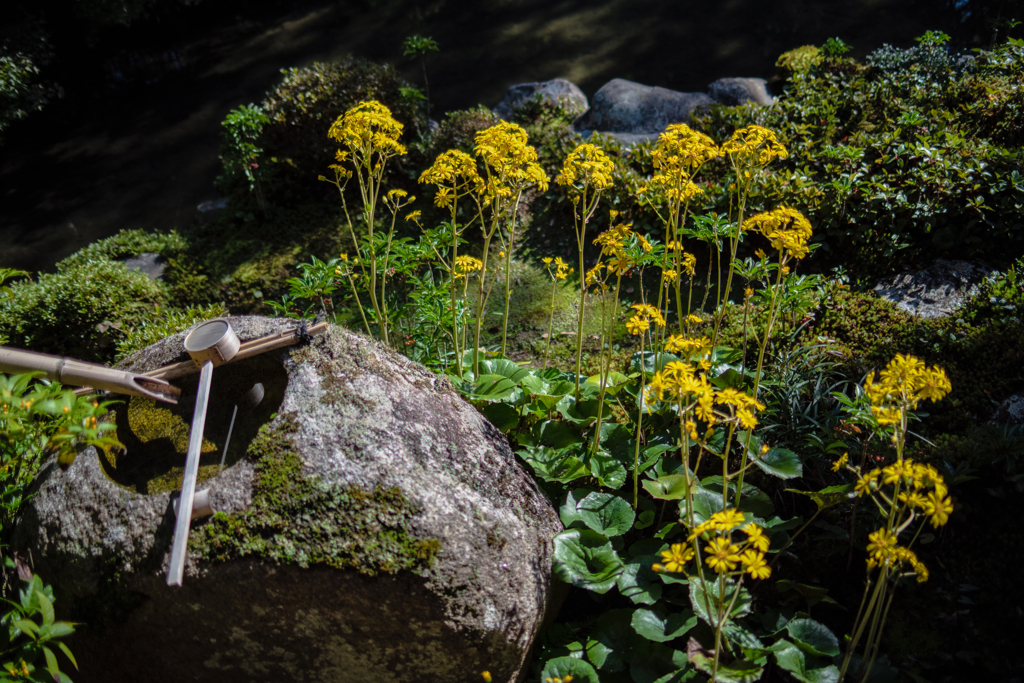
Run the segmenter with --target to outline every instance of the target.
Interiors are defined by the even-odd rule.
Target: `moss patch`
[[[252,506],[237,514],[216,513],[209,523],[195,530],[190,539],[190,549],[207,561],[218,562],[247,557],[257,557],[304,567],[320,565],[353,570],[369,575],[429,568],[441,547],[437,538],[415,539],[409,533],[409,522],[416,510],[398,488],[365,490],[355,486],[332,486],[302,473],[302,462],[288,437],[297,429],[297,419],[292,415],[284,415],[275,426],[265,425],[250,445],[249,454],[256,462]]]

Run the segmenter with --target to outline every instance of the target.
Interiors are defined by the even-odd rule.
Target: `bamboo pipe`
[[[299,340],[297,327],[283,329],[276,333],[241,343],[238,351],[227,363],[245,359],[272,350],[295,344]],[[159,380],[168,380],[192,374],[200,370],[200,366],[193,360],[189,360],[168,365],[140,374],[144,377]],[[326,321],[307,327],[306,333],[312,337],[325,331],[329,327]],[[83,390],[76,390],[77,394],[84,395],[90,392]]]
[[[176,404],[181,391],[162,378],[109,368],[98,364],[88,363],[70,358],[0,346],[0,372],[13,373],[42,372],[47,379],[67,385],[89,387],[126,395],[144,397]],[[76,395],[92,394],[91,390],[76,390]]]

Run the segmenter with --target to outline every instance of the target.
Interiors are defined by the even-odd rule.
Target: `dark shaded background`
[[[209,0],[195,7],[169,6],[159,15],[124,26],[84,32],[74,14],[61,11],[61,0],[50,0],[49,26],[57,54],[49,75],[65,87],[65,98],[10,129],[0,152],[0,266],[42,271],[87,244],[126,228],[165,230],[185,227],[196,217],[196,204],[215,197],[212,184],[218,172],[219,124],[230,108],[260,100],[284,68],[351,54],[396,64],[413,84],[420,85],[419,65],[401,57],[401,40],[414,33],[434,37],[442,51],[427,58],[434,115],[479,104],[495,106],[510,84],[565,76],[590,95],[615,76],[683,91],[700,91],[722,76],[774,76],[774,61],[781,52],[836,36],[853,46],[857,58],[886,43],[906,47],[928,29],[947,31],[959,46],[988,43],[990,30],[966,0],[860,0],[838,3],[827,0],[726,0],[714,3],[676,0],[430,0],[302,0],[255,3]]]

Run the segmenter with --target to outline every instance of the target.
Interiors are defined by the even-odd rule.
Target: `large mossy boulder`
[[[132,397],[111,413],[124,451],[84,450],[66,470],[52,462],[43,469],[17,534],[17,544],[31,551],[37,572],[54,585],[60,617],[84,623],[69,643],[79,662],[78,682],[395,681],[477,682],[485,669],[499,682],[521,679],[531,642],[550,606],[552,537],[562,528],[556,513],[511,453],[503,436],[453,390],[449,382],[373,341],[335,326],[307,343],[215,368],[198,488],[209,488],[216,515],[194,520],[183,588],[165,585],[174,520],[172,502],[180,482],[198,376],[174,380],[183,390],[177,407]],[[125,367],[142,372],[185,358],[180,333],[131,356]],[[295,321],[249,317],[228,319],[242,341],[273,333]],[[238,412],[227,452],[223,450],[233,409],[256,381],[265,386],[263,403]]]

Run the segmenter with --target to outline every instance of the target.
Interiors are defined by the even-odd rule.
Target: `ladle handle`
[[[213,363],[207,360],[202,366],[191,428],[189,443],[178,509],[184,511],[192,511],[202,445],[213,371]],[[186,513],[177,515],[169,569],[166,582],[170,586],[182,586],[183,577],[191,518],[191,514]]]

